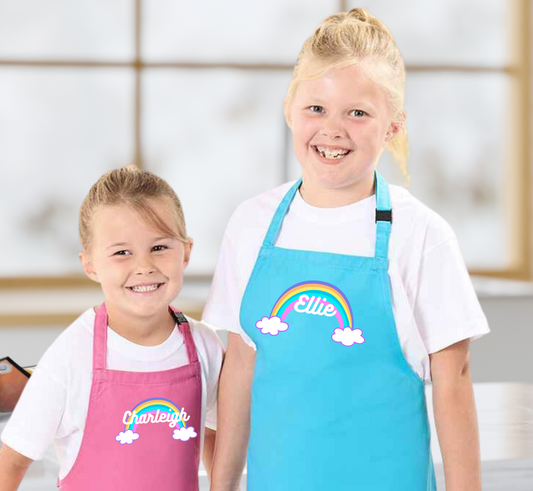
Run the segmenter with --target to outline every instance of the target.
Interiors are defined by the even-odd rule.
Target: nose
[[[338,139],[344,137],[344,130],[341,117],[331,114],[322,119],[323,123],[321,129],[321,135],[330,139]]]
[[[135,275],[146,275],[153,274],[156,270],[156,269],[151,259],[150,255],[138,255],[136,264],[135,265]]]

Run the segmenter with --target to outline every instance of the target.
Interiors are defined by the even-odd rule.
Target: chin
[[[330,189],[338,189],[355,186],[368,180],[373,180],[374,166],[368,166],[362,169],[360,168],[352,168],[344,167],[325,169],[321,165],[313,167],[312,172],[304,173],[304,177],[313,181],[320,187]]]
[[[329,171],[325,172],[321,171],[317,172],[313,172],[304,174],[304,179],[310,179],[318,187],[328,189],[341,189],[352,185],[361,180],[361,178],[352,174],[354,173],[347,172]]]

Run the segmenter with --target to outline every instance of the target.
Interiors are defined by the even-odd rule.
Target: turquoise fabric
[[[241,325],[257,346],[256,360],[251,399],[251,430],[248,451],[247,491],[435,491],[436,487],[430,447],[430,431],[423,380],[413,371],[403,355],[395,325],[388,274],[388,248],[391,226],[389,221],[376,221],[375,257],[367,257],[280,248],[275,245],[285,216],[299,187],[298,181],[281,201],[268,230],[243,297],[240,315]],[[375,175],[377,210],[391,210],[388,185],[377,171]]]

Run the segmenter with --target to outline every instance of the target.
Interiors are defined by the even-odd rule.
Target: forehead
[[[132,240],[137,240],[157,235],[161,237],[161,230],[157,226],[154,220],[149,219],[150,214],[125,203],[120,203],[111,205],[101,205],[97,207],[92,219],[92,227],[96,242],[100,239],[106,241],[121,238]],[[146,200],[146,204],[152,212],[170,229],[177,231],[177,223],[172,208],[166,199],[162,198]]]
[[[369,65],[353,64],[348,66],[329,70],[319,77],[301,81],[296,91],[295,99],[319,98],[329,101],[337,101],[345,103],[351,103],[367,101],[377,105],[387,106],[387,96],[384,90],[367,75],[367,70],[372,68]]]

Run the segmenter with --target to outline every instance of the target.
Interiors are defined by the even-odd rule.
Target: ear
[[[292,119],[290,114],[291,110],[291,107],[288,100],[287,95],[283,100],[283,107],[285,119],[287,124],[290,129],[292,129]]]
[[[194,243],[193,239],[189,237],[188,242],[184,244],[184,250],[183,269],[184,269],[188,266],[192,249]]]
[[[85,251],[79,252],[79,257],[84,271],[87,276],[92,280],[100,284],[96,271],[94,269],[91,258],[89,253]]]
[[[406,114],[403,110],[397,119],[391,122],[385,137],[385,141],[387,142],[391,140],[400,132],[405,128],[405,122]]]

